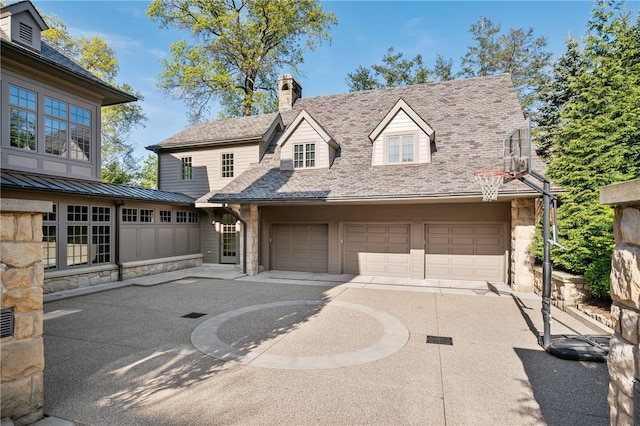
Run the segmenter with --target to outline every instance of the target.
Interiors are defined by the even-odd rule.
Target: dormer
[[[30,1],[22,1],[2,8],[2,13],[0,17],[0,27],[7,35],[12,42],[16,43],[38,52],[41,52],[41,33],[49,28]]]
[[[339,146],[328,132],[306,111],[303,109],[285,131],[278,142],[281,152],[281,170],[299,170],[325,168],[329,168],[332,163]]]
[[[428,123],[417,114],[403,99],[399,99],[394,106],[370,134],[369,138],[373,144],[372,165],[401,165],[431,163],[431,144],[435,139],[435,132]]]

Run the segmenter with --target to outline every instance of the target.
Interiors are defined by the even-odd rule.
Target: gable
[[[2,14],[0,27],[8,36],[11,41],[22,45],[37,51],[41,51],[41,32],[48,29],[48,27],[33,5],[28,1],[24,1],[7,6],[2,8]]]
[[[302,145],[306,155],[306,146],[313,146],[314,165],[303,168],[327,168],[331,166],[332,161],[339,146],[328,132],[309,114],[304,109],[298,115],[283,134],[277,143],[281,150],[281,170],[291,170],[295,169],[294,160],[296,148]]]

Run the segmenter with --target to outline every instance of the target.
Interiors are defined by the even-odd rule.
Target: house
[[[149,148],[159,155],[159,187],[164,190],[184,193],[197,198],[195,205],[209,216],[201,238],[204,262],[241,264],[250,275],[266,269],[339,274],[357,274],[398,278],[483,280],[509,283],[518,290],[533,290],[532,259],[528,251],[535,223],[535,200],[540,194],[517,180],[504,185],[496,202],[482,202],[480,187],[475,183],[473,172],[479,169],[502,169],[505,157],[503,141],[513,130],[521,128],[525,120],[509,74],[308,98],[303,98],[301,85],[289,74],[279,79],[280,105],[277,113],[199,123]],[[530,160],[534,168],[545,168],[534,153]]]
[[[184,194],[131,187],[100,182],[101,138],[101,107],[137,101],[135,97],[104,82],[83,68],[43,38],[41,33],[49,28],[30,1],[23,1],[2,7],[0,16],[1,68],[1,199],[53,202],[53,211],[43,216],[44,293],[105,283],[135,276],[198,265],[202,262],[200,243],[201,214],[194,206],[194,198]]]

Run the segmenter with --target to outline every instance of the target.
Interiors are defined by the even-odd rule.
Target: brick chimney
[[[297,99],[301,98],[302,94],[302,88],[300,85],[291,74],[284,74],[278,79],[279,95],[279,111],[291,110]]]

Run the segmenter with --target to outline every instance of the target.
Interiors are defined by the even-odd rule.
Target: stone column
[[[535,199],[526,198],[528,199],[514,199],[511,203],[511,269],[511,286],[513,290],[523,292],[534,292],[534,273],[533,269],[535,261],[533,256],[529,249],[533,239],[535,228]]]
[[[611,311],[614,333],[610,342],[610,351],[608,362],[610,381],[608,398],[610,407],[610,419],[612,425],[632,425],[640,423],[640,413],[634,411],[634,406],[640,408],[640,335],[640,179],[601,187],[599,203],[615,205],[614,230],[616,245],[613,252],[611,280],[611,297],[613,302]]]
[[[258,205],[245,204],[240,207],[240,214],[247,227],[242,231],[246,233],[246,258],[247,266],[246,270],[248,275],[252,276],[258,274],[259,270],[259,224]]]
[[[44,397],[43,389],[44,349],[42,336],[43,324],[43,292],[44,270],[42,259],[42,213],[52,211],[52,202],[5,199],[1,200],[0,224],[0,269],[2,294],[1,305],[2,309],[12,309],[7,313],[14,318],[13,334],[1,339],[0,408],[1,416],[11,418],[15,425],[30,424],[42,418]]]

